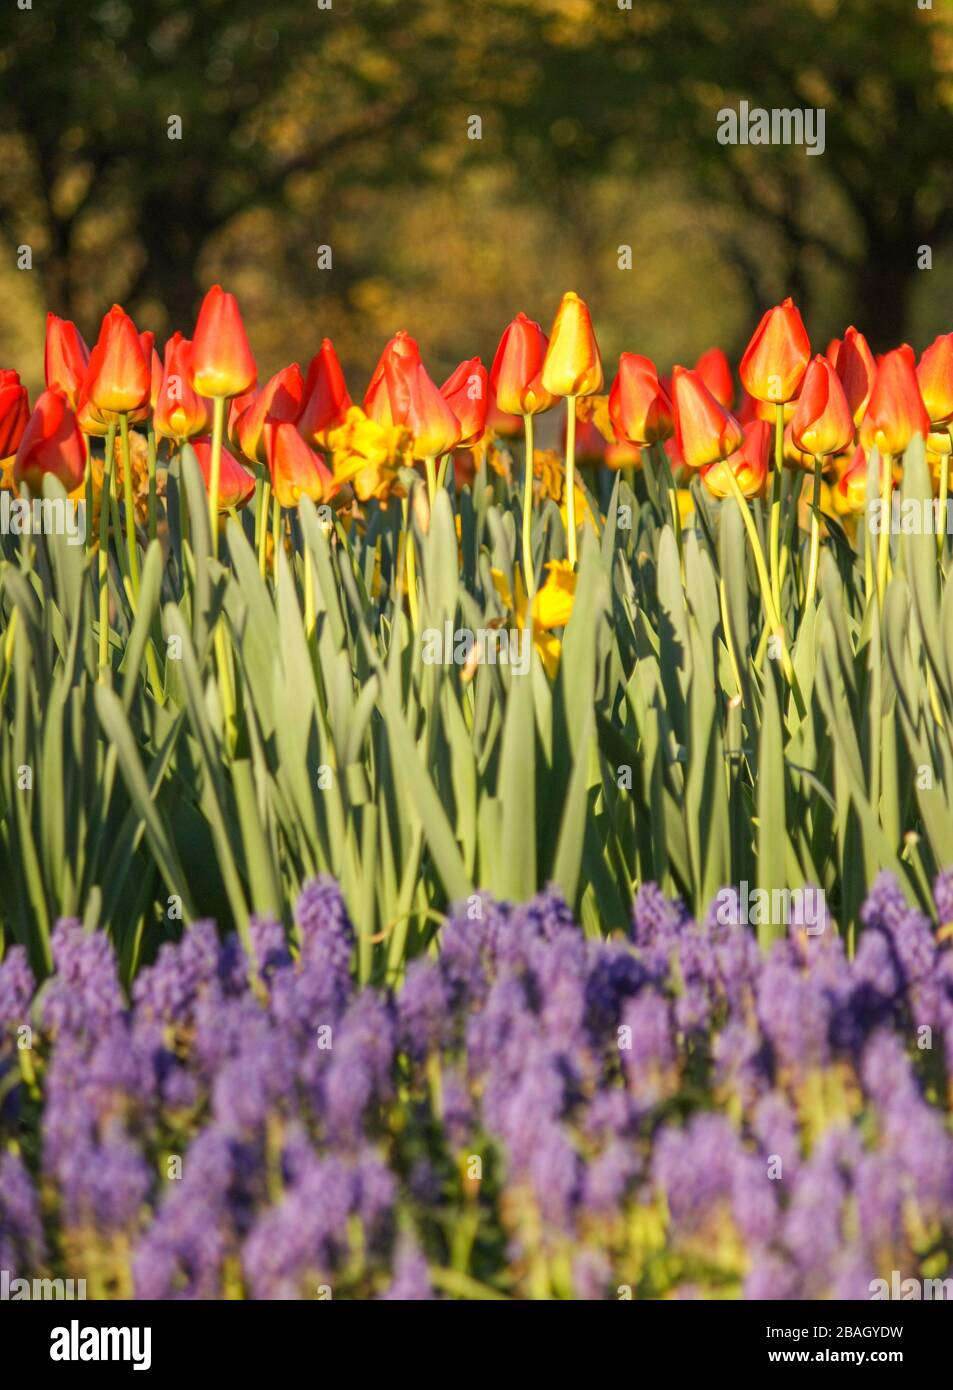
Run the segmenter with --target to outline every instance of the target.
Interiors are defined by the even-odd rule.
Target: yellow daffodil
[[[534,645],[548,677],[553,680],[558,669],[562,642],[554,633],[554,629],[565,627],[571,616],[574,601],[577,577],[575,570],[567,561],[552,561],[546,566],[548,578],[534,596],[530,610]],[[516,589],[515,597],[502,570],[493,569],[491,573],[497,593],[505,607],[514,614],[518,629],[522,630],[526,621],[528,603],[520,571],[516,570]]]
[[[358,499],[363,502],[375,498],[385,504],[396,487],[399,470],[410,458],[411,441],[408,431],[401,426],[383,425],[369,419],[360,407],[352,406],[346,414],[344,423],[337,429],[329,432],[328,441],[332,456],[335,479],[341,484],[349,483]]]

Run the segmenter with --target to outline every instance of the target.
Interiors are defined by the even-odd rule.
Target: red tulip
[[[89,348],[73,322],[61,319],[48,312],[44,362],[46,387],[59,389],[66,397],[71,407],[75,410],[79,392],[85,377],[90,356]]]
[[[654,365],[649,358],[632,353],[624,353],[620,356],[618,371],[610,391],[608,405],[610,418],[619,439],[624,439],[641,446],[665,440],[673,434],[672,402],[660,382]]]
[[[16,453],[29,420],[30,410],[27,389],[21,384],[18,373],[13,369],[0,370],[0,459],[6,459]]]
[[[739,369],[742,382],[749,394],[759,400],[776,404],[793,400],[797,395],[811,356],[810,343],[799,312],[790,297],[764,314],[742,358]]]
[[[265,424],[264,433],[267,458],[274,495],[281,507],[296,508],[302,496],[308,496],[314,501],[328,500],[336,491],[332,473],[322,459],[304,440],[292,421],[270,421]]]
[[[458,446],[470,446],[482,437],[485,431],[487,415],[488,373],[478,356],[461,363],[441,387],[441,394],[450,406],[459,423],[462,434]]]
[[[157,435],[180,441],[208,434],[212,427],[210,403],[195,392],[191,385],[191,363],[192,343],[177,332],[166,343],[164,368],[154,409],[154,424]]]
[[[82,398],[107,420],[122,414],[132,414],[149,405],[151,385],[151,334],[147,354],[143,352],[143,344],[131,319],[119,305],[114,305],[103,320],[98,340],[91,354],[81,394]]]
[[[731,369],[726,355],[721,348],[713,347],[702,354],[696,363],[695,370],[717,401],[727,409],[731,409],[734,401],[735,389]]]
[[[387,380],[387,365],[393,362],[411,364],[420,361],[419,347],[414,339],[404,330],[399,330],[385,347],[371,377],[364,399],[364,409],[369,418],[381,425],[390,426],[395,423],[392,413]]]
[[[917,378],[924,403],[932,425],[946,425],[953,421],[953,332],[938,336],[923,353],[917,369]]]
[[[461,426],[454,412],[423,367],[416,341],[400,331],[386,347],[372,377],[365,400],[366,413],[379,424],[404,426],[413,436],[413,456],[418,459],[435,458],[452,451],[461,439]]]
[[[675,435],[678,451],[685,464],[692,468],[699,468],[725,458],[734,453],[742,445],[744,435],[741,426],[735,417],[716,401],[697,373],[675,365],[672,376],[676,431]]]
[[[328,449],[328,435],[343,424],[353,403],[348,392],[341,364],[330,339],[325,337],[309,366],[303,390],[303,407],[297,423],[303,438],[312,445]]]
[[[198,394],[208,398],[237,396],[246,392],[256,383],[257,371],[236,299],[216,284],[208,290],[200,309],[193,338],[193,369],[192,385]]]
[[[240,508],[247,504],[255,492],[255,480],[242,466],[229,451],[221,449],[218,506],[219,512]],[[205,437],[191,440],[191,445],[201,469],[206,489],[211,485],[211,438]]]
[[[32,494],[41,496],[44,476],[51,475],[59,479],[67,492],[71,492],[83,481],[86,463],[86,448],[84,438],[65,394],[55,389],[46,389],[39,397],[19,443],[14,468],[15,482],[26,484]]]
[[[238,423],[242,415],[256,400],[258,393],[257,389],[253,388],[246,393],[229,399],[226,423],[226,435],[233,448],[240,449],[237,432]]]
[[[701,470],[701,475],[707,487],[716,497],[724,498],[733,492],[726,471],[731,469],[743,495],[748,499],[761,495],[764,490],[768,473],[772,442],[772,429],[768,423],[756,418],[744,427],[744,436],[742,446],[727,458],[705,466]]]
[[[876,374],[876,364],[865,337],[851,325],[846,331],[844,338],[838,349],[835,366],[849,404],[855,425],[859,425],[867,409]]]
[[[299,365],[294,363],[275,374],[261,389],[239,419],[236,426],[237,440],[242,453],[248,458],[263,464],[268,460],[263,434],[266,423],[297,422],[301,413],[304,388],[304,382]]]
[[[541,383],[541,373],[548,346],[548,340],[540,325],[520,312],[503,333],[491,366],[490,383],[499,410],[504,414],[519,416],[541,413],[555,405],[558,398],[544,389]]]
[[[929,433],[930,420],[921,396],[915,369],[915,358],[911,347],[906,344],[886,354],[880,361],[866,414],[861,425],[860,438],[866,450],[876,447],[882,456],[902,455],[916,434],[926,437]]]
[[[805,453],[814,457],[832,455],[846,450],[854,440],[854,419],[839,377],[826,357],[818,355],[811,362],[806,373],[790,428],[794,444]]]

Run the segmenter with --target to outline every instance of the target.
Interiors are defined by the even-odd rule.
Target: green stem
[[[777,403],[775,421],[775,463],[772,481],[769,542],[771,586],[775,608],[780,616],[781,610],[780,555],[780,536],[783,460],[784,407],[782,403]]]
[[[272,529],[273,551],[273,576],[276,587],[278,580],[278,555],[282,537],[282,515],[281,506],[276,495],[272,504]]]
[[[425,464],[428,492],[428,500],[432,511],[435,500],[437,485],[435,458],[431,456],[426,458]]]
[[[269,530],[268,523],[268,518],[271,495],[271,488],[270,479],[266,478],[262,485],[260,501],[260,513],[256,518],[256,524],[259,528],[258,541],[258,549],[259,569],[262,580],[266,578],[267,568],[267,539]]]
[[[418,611],[415,543],[410,518],[409,497],[404,497],[402,507],[405,536],[405,553],[406,583],[412,628],[415,633],[418,628]]]
[[[150,423],[147,434],[148,452],[148,475],[149,481],[148,504],[148,537],[150,541],[157,537],[157,442],[155,430]]]
[[[86,532],[86,547],[88,551],[92,544],[93,513],[94,509],[94,494],[92,464],[92,454],[90,436],[84,433],[83,436],[86,455],[85,476]]]
[[[446,485],[446,480],[452,453],[446,453],[440,460],[437,475],[437,491],[443,489]]]
[[[121,413],[120,418],[120,428],[123,462],[123,487],[129,572],[133,595],[138,600],[140,586],[132,472],[132,466],[127,413]]]
[[[533,494],[534,472],[534,426],[532,414],[525,414],[524,419],[525,451],[524,470],[522,529],[522,546],[524,582],[528,599],[532,596],[535,590],[535,573],[532,550]]]
[[[950,465],[950,454],[941,455],[941,469],[939,487],[939,521],[937,529],[937,549],[941,567],[945,549],[946,531],[947,522],[946,517],[947,503],[949,495]],[[953,427],[949,432],[951,447],[953,449]]]
[[[881,460],[881,529],[879,537],[877,568],[877,588],[878,600],[882,609],[885,595],[889,561],[889,541],[892,522],[891,509],[893,478],[892,459],[886,454]]]
[[[820,536],[820,508],[822,469],[822,457],[814,456],[814,472],[809,566],[805,600],[805,606],[808,610],[813,604],[816,591],[819,558]]]
[[[105,443],[104,466],[100,504],[100,545],[98,561],[99,581],[99,681],[105,683],[109,659],[108,651],[109,637],[108,555],[110,500],[112,492],[112,468],[116,430],[116,422],[110,422]]]
[[[566,475],[568,542],[568,561],[574,569],[577,562],[577,547],[575,501],[575,447],[576,425],[576,397],[570,396],[567,401]]]
[[[213,426],[210,471],[209,501],[212,555],[217,558],[218,548],[218,508],[220,487],[221,457],[223,443],[226,397],[217,396],[213,402]]]

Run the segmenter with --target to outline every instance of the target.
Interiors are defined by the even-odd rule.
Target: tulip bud
[[[419,347],[415,340],[404,330],[400,330],[386,345],[371,377],[364,400],[364,409],[367,416],[377,424],[388,427],[398,423],[393,417],[387,377],[388,364],[397,364],[391,370],[398,371],[402,365],[407,370],[420,361]]]
[[[221,452],[219,486],[218,509],[220,513],[234,508],[239,509],[247,504],[255,492],[255,480],[229,451],[223,448]],[[206,488],[210,489],[212,449],[210,437],[191,440],[191,445],[201,469]]]
[[[264,432],[266,423],[297,422],[301,413],[304,388],[304,383],[299,365],[295,363],[275,373],[261,389],[237,421],[235,431],[239,447],[248,459],[264,464],[267,460]]]
[[[764,314],[742,358],[739,369],[742,382],[749,394],[759,400],[776,404],[792,400],[796,397],[811,356],[810,343],[800,315],[791,298],[786,298],[782,303]]]
[[[806,373],[790,428],[793,440],[798,449],[814,457],[831,455],[841,452],[850,446],[854,437],[854,421],[850,406],[839,377],[827,358],[819,355],[811,361]]]
[[[246,392],[256,383],[257,371],[236,299],[216,284],[208,290],[200,309],[193,338],[193,369],[192,386],[198,394],[207,398],[238,396]]]
[[[164,367],[154,410],[154,424],[157,435],[179,441],[210,433],[212,425],[210,404],[195,392],[191,385],[191,342],[176,332],[166,345]]]
[[[662,441],[670,437],[674,430],[671,401],[660,383],[655,366],[649,358],[627,352],[620,355],[618,371],[609,393],[609,414],[617,437],[642,446]]]
[[[923,353],[917,369],[917,377],[922,397],[932,425],[946,425],[953,421],[953,332],[938,336]]]
[[[864,447],[858,445],[849,464],[839,477],[836,490],[849,512],[860,513],[864,511],[866,499],[868,462]],[[880,465],[881,476],[887,461],[881,456]]]
[[[6,459],[16,453],[30,417],[30,410],[27,390],[21,383],[18,374],[14,369],[0,370],[0,459]]]
[[[282,508],[296,508],[302,496],[307,496],[316,502],[330,499],[336,490],[333,475],[320,456],[311,449],[291,421],[267,421],[264,427],[265,448],[274,496]]]
[[[744,437],[742,428],[737,419],[718,403],[696,373],[677,365],[673,370],[672,379],[676,429],[675,438],[679,456],[689,468],[699,468],[728,457],[740,448]]]
[[[328,450],[328,434],[342,426],[353,403],[348,392],[340,362],[330,339],[324,337],[320,348],[310,363],[303,391],[303,407],[297,423],[299,431],[309,444]]]
[[[731,409],[734,401],[735,389],[731,369],[726,355],[721,348],[713,347],[702,354],[696,363],[695,370],[716,400],[727,409]]]
[[[915,435],[928,436],[930,421],[920,393],[912,348],[905,344],[887,354],[880,360],[869,403],[860,430],[860,441],[866,449],[877,448],[881,455],[896,456],[904,452]]]
[[[142,343],[132,321],[119,305],[115,305],[103,319],[99,337],[90,357],[82,392],[84,399],[100,414],[108,419],[123,414],[130,414],[148,406],[151,392],[151,341],[148,355],[144,354]]]
[[[417,459],[435,458],[452,451],[461,438],[461,426],[455,414],[423,367],[416,342],[405,333],[398,333],[387,346],[371,381],[365,401],[366,413],[379,424],[405,426],[413,437],[413,456]]]
[[[467,447],[481,439],[485,431],[487,414],[488,374],[479,356],[461,363],[441,387],[441,394],[450,406],[459,423],[461,434],[458,447]]]
[[[557,397],[542,388],[541,373],[549,342],[540,325],[520,312],[503,333],[491,367],[490,382],[497,406],[504,415],[523,416],[541,413],[555,405]]]
[[[555,396],[574,396],[596,394],[602,390],[604,380],[600,354],[587,305],[574,292],[567,292],[563,297],[555,319],[541,373],[541,383],[544,390]]]
[[[48,389],[41,394],[19,442],[14,468],[14,478],[17,483],[25,483],[33,495],[41,496],[44,475],[57,477],[68,493],[72,491],[83,482],[86,464],[86,448],[84,439],[65,395],[56,389]]]
[[[731,468],[743,496],[750,499],[763,494],[768,473],[772,441],[772,429],[768,423],[756,418],[745,427],[742,446],[727,458],[705,466],[701,470],[701,476],[710,492],[717,497],[724,498],[733,493],[726,471]]]
[[[865,337],[850,325],[838,349],[834,365],[844,390],[855,424],[859,425],[867,409],[876,374],[876,363]]]
[[[75,411],[79,392],[85,377],[90,356],[90,350],[73,322],[61,319],[48,312],[44,362],[46,387],[58,389],[65,395],[71,407]]]

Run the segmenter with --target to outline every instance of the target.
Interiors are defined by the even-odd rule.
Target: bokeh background
[[[737,353],[765,306],[793,293],[818,347],[853,321],[882,349],[906,337],[919,348],[953,320],[953,38],[948,0],[795,0],[753,4],[744,0],[591,0],[330,0],[124,0],[38,0],[22,11],[10,0],[0,23],[0,366],[16,366],[33,387],[41,380],[44,311],[72,317],[93,338],[101,313],[116,299],[162,337],[178,326],[190,332],[201,291],[216,278],[239,294],[263,373],[312,354],[324,334],[334,337],[358,395],[385,339],[402,326],[414,333],[438,381],[465,355],[491,356],[501,329],[519,308],[549,325],[562,290],[573,287],[590,302],[608,366],[623,347],[649,353],[665,366],[715,343]],[[796,148],[720,146],[715,139],[717,110],[745,99],[758,107],[825,107],[827,152],[815,158]],[[17,247],[32,247],[33,270],[17,269]],[[932,247],[933,270],[918,270],[918,247]],[[633,269],[618,268],[618,246],[632,246]],[[332,247],[333,269],[317,268],[321,245]],[[182,118],[182,140],[167,138],[171,116]],[[473,115],[482,121],[482,140],[467,138]]]

